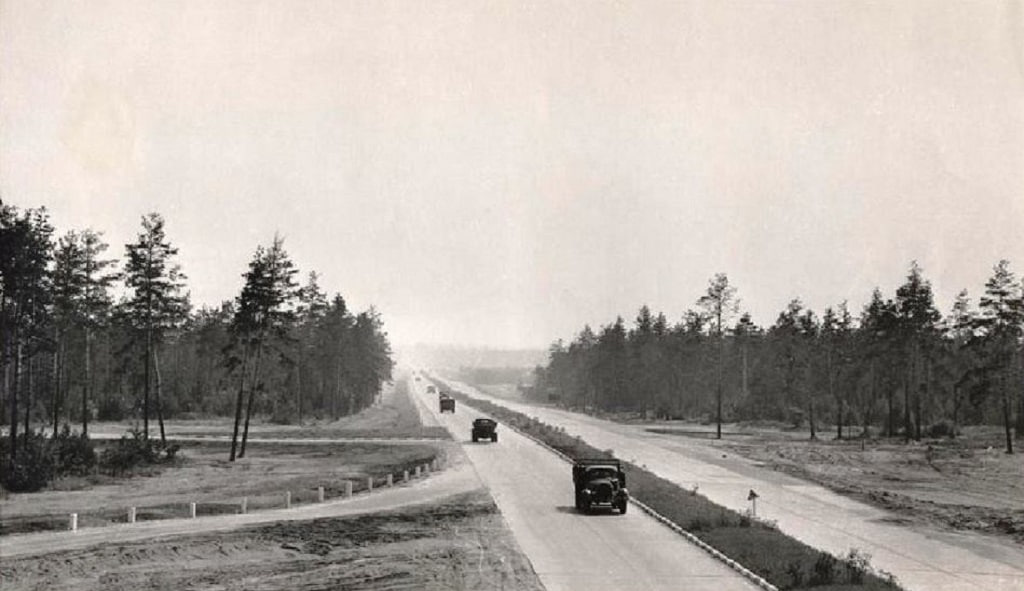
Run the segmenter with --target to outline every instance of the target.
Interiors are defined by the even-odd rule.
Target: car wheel
[[[495,433],[492,437],[492,442],[496,443],[498,440],[498,435],[496,434]]]
[[[618,507],[621,515],[622,514],[623,515],[627,513],[628,501],[624,500],[619,503]]]
[[[474,443],[478,442],[478,437],[475,435],[473,435],[472,438],[472,442]]]

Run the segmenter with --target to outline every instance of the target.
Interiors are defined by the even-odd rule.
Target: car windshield
[[[616,479],[618,475],[615,469],[608,467],[596,467],[588,470],[587,473],[587,479],[592,480],[602,478]]]

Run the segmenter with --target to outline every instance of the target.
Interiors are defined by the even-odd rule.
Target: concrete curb
[[[684,529],[674,522],[656,511],[644,503],[630,496],[629,501],[634,505],[703,550],[765,591],[779,591],[778,588],[763,578]],[[530,434],[521,430],[507,423],[505,426],[523,436],[540,445],[568,463],[573,463],[572,458]],[[471,401],[475,399],[464,393],[460,393]],[[470,401],[465,404],[473,405]],[[528,417],[534,420],[540,421],[532,417]]]

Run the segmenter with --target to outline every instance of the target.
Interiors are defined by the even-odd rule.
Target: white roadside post
[[[246,514],[247,512],[247,497],[242,497],[240,507],[240,513],[242,514]]]
[[[291,508],[291,493],[290,491],[286,491],[285,496],[285,508]]]
[[[390,472],[386,477],[386,486],[388,487],[392,487],[393,485],[393,476]]]
[[[71,513],[69,517],[69,527],[70,531],[77,531],[78,527],[78,513]]]
[[[352,497],[353,491],[353,485],[352,481],[345,481],[345,497],[348,498]]]
[[[318,501],[319,503],[323,503],[325,498],[324,487],[319,485],[318,490]]]
[[[136,523],[136,507],[132,506],[133,507],[129,507],[127,515],[127,523]]]
[[[190,518],[196,518],[196,514],[197,506],[196,502],[190,502],[189,513]]]
[[[373,477],[371,476],[367,478],[367,492],[372,492],[373,490]]]

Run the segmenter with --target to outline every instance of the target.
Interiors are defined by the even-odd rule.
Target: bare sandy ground
[[[543,589],[486,492],[478,492],[449,497],[441,502],[368,515],[276,522],[217,532],[106,543],[85,548],[52,552],[39,556],[4,559],[0,565],[0,582],[5,591],[36,590],[99,590],[122,591],[141,589],[265,590],[276,589],[302,590],[329,589],[391,590],[501,589],[530,591]]]
[[[962,531],[976,531],[1009,538],[1024,545],[1024,456],[1005,454],[999,444],[998,435],[983,429],[968,430],[967,437],[957,440],[936,440],[907,444],[897,441],[876,441],[866,442],[793,439],[769,432],[755,432],[728,440],[719,446],[756,461],[763,465],[825,486],[833,490],[894,512],[898,520]]]

